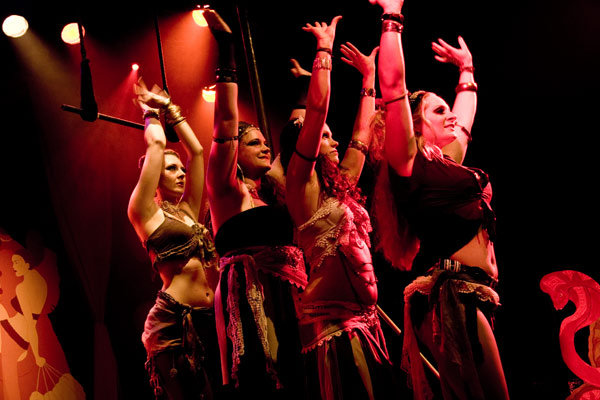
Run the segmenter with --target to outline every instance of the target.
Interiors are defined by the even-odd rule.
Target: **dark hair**
[[[321,186],[321,190],[331,197],[335,197],[342,202],[348,194],[362,205],[366,200],[357,186],[355,180],[342,173],[339,166],[332,161],[324,154],[319,154],[316,161],[315,170]],[[287,169],[298,140],[303,121],[300,117],[289,121],[282,130],[280,138],[280,159],[285,173],[287,173]]]
[[[287,168],[291,159],[293,153],[304,121],[300,118],[295,118],[290,120],[289,120],[283,128],[280,135],[280,159],[284,172],[287,173]]]
[[[259,130],[260,132],[260,128],[248,122],[242,121],[238,121],[238,139],[241,140],[241,138],[251,130]]]
[[[271,205],[280,205],[280,206],[285,204],[285,188],[281,185],[277,179],[266,173],[261,179],[260,185],[258,189],[258,194],[261,200],[263,200],[266,204]]]
[[[29,269],[32,269],[37,266],[34,262],[31,252],[24,248],[21,248],[14,250],[13,255],[17,255],[23,258],[24,262],[28,264],[29,265]]]
[[[363,196],[360,188],[358,187],[356,178],[352,178],[342,172],[339,165],[330,160],[328,156],[324,154],[319,154],[315,167],[319,181],[321,185],[321,190],[331,197],[335,197],[342,203],[345,199],[348,195],[362,205],[365,205],[365,196]]]

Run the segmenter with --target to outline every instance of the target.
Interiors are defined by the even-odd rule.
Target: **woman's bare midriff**
[[[498,279],[498,270],[493,245],[489,238],[487,231],[482,228],[480,228],[476,236],[472,240],[451,256],[451,259],[466,265],[480,268],[493,278]]]
[[[190,259],[182,266],[180,262],[175,261],[171,262],[163,262],[158,267],[163,283],[162,290],[170,295],[180,303],[196,307],[213,307],[214,301],[214,294],[218,280],[218,272],[215,266],[204,263],[199,259],[194,257]]]

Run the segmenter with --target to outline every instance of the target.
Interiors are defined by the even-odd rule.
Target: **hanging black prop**
[[[83,28],[80,21],[78,24],[80,43],[81,59],[80,68],[81,76],[80,89],[81,99],[80,108],[64,104],[60,105],[62,110],[79,114],[82,119],[89,122],[93,122],[97,119],[99,119],[142,130],[144,129],[144,125],[130,121],[107,115],[98,112],[98,107],[96,102],[94,93],[91,73],[90,62],[87,56],[84,43]]]
[[[80,46],[82,59],[81,64],[81,101],[80,108],[64,104],[60,106],[62,110],[76,113],[80,115],[82,119],[89,122],[93,122],[97,119],[99,119],[118,124],[143,130],[145,128],[144,124],[137,123],[111,116],[99,113],[94,94],[89,58],[88,60],[83,39],[83,32],[82,23],[77,24],[79,28]],[[162,46],[158,22],[158,17],[155,17],[155,27],[157,39],[158,51],[162,77],[163,89],[167,94],[169,94],[163,57]],[[180,141],[173,128],[165,124],[165,133],[167,140],[174,143]]]
[[[81,85],[80,89],[81,93],[81,111],[80,115],[83,120],[90,122],[95,121],[98,117],[98,109],[94,94],[91,72],[89,61],[87,58],[84,42],[83,29],[80,21],[78,24],[80,43],[80,48],[82,60],[81,61]]]
[[[161,74],[163,86],[163,90],[169,95],[170,95],[167,84],[165,68],[162,49],[162,44],[159,27],[158,17],[155,15],[155,28],[157,39],[157,45],[160,65],[161,69]],[[166,139],[170,142],[177,143],[179,139],[173,127],[172,127],[165,123],[165,133]]]

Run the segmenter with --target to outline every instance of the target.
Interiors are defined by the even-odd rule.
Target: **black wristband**
[[[330,55],[332,55],[332,49],[330,48],[317,48],[317,52],[322,51],[328,53]]]
[[[404,17],[402,14],[394,13],[384,13],[383,15],[382,13],[381,19],[382,21],[389,20],[395,21],[401,24],[404,24]]]

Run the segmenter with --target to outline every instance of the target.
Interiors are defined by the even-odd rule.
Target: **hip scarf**
[[[335,336],[340,336],[345,332],[359,331],[363,333],[371,353],[375,355],[377,362],[383,362],[379,355],[383,355],[385,360],[389,362],[389,356],[375,305],[369,306],[362,306],[352,302],[334,301],[321,301],[302,305],[302,316],[299,322],[300,335],[303,347],[302,352],[306,353],[321,345]]]
[[[337,399],[341,394],[339,385],[344,385],[340,377],[342,365],[338,365],[335,347],[331,348],[329,342],[346,333],[351,344],[352,350],[350,357],[354,359],[354,366],[363,380],[364,388],[370,387],[371,378],[364,378],[375,372],[370,370],[366,359],[372,359],[375,363],[391,365],[384,337],[381,328],[375,305],[366,307],[352,302],[334,301],[320,301],[302,305],[303,315],[299,323],[300,334],[303,346],[302,350],[303,354],[314,352],[318,374],[321,399]]]
[[[150,375],[151,384],[155,389],[160,387],[158,375],[155,370],[154,357],[161,352],[175,348],[182,348],[185,356],[190,365],[191,371],[195,372],[202,369],[201,362],[204,358],[205,352],[203,345],[194,326],[194,318],[197,324],[199,320],[207,320],[212,327],[214,319],[214,313],[212,308],[200,307],[194,307],[177,302],[172,296],[163,291],[159,291],[154,305],[146,318],[142,340],[147,352],[146,368]]]
[[[268,323],[265,313],[264,304],[265,300],[263,286],[258,275],[259,271],[272,275],[291,284],[291,288],[297,288],[290,291],[297,305],[297,289],[305,289],[307,282],[307,278],[302,250],[294,246],[257,246],[231,251],[220,258],[221,281],[215,295],[215,304],[217,331],[221,356],[223,383],[228,384],[229,376],[227,357],[227,337],[232,341],[232,358],[231,377],[235,380],[238,387],[237,374],[240,358],[245,353],[243,332],[239,306],[239,296],[238,271],[234,266],[238,264],[242,264],[246,282],[245,295],[252,311],[258,335],[266,360],[266,369],[276,382],[278,389],[281,385],[273,365],[273,360],[268,340]],[[229,267],[226,278],[228,293],[226,301],[229,318],[226,325],[223,312],[220,286],[227,266]]]
[[[418,277],[406,287],[404,293],[405,309],[404,313],[405,331],[403,346],[402,368],[409,374],[416,399],[430,399],[432,394],[425,375],[413,324],[417,316],[413,308],[420,295],[427,296],[429,310],[433,310],[433,341],[440,345],[440,351],[450,364],[454,365],[460,372],[474,399],[484,398],[483,391],[479,383],[476,363],[483,361],[483,354],[477,335],[476,314],[477,308],[486,308],[492,310],[500,305],[499,297],[496,291],[487,285],[491,279],[482,269],[475,267],[469,267],[456,271],[440,268],[433,268],[428,271],[428,275]]]

